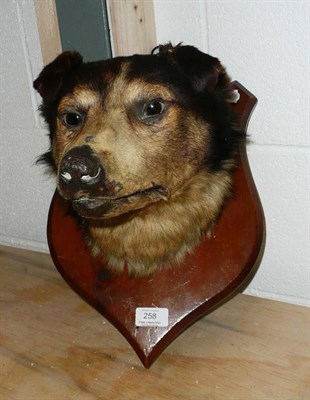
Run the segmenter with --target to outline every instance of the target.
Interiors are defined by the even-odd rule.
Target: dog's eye
[[[166,105],[162,100],[154,99],[146,104],[143,109],[142,120],[147,122],[148,121],[153,119],[161,115],[165,111],[166,107]]]
[[[154,100],[147,104],[147,105],[144,110],[144,115],[148,117],[150,116],[154,116],[162,113],[164,109],[164,104],[158,100]]]
[[[80,114],[77,112],[68,112],[64,114],[63,114],[61,118],[61,119],[65,126],[66,126],[69,128],[76,128],[80,126],[83,122],[84,121],[84,117]]]

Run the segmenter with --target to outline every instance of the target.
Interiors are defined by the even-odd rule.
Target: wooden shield
[[[235,192],[233,198],[229,200],[217,224],[212,232],[212,237],[204,239],[191,255],[187,257],[183,264],[174,268],[161,270],[150,277],[136,278],[129,277],[126,267],[121,275],[114,274],[104,262],[91,256],[83,240],[83,233],[69,205],[56,192],[51,203],[48,222],[48,240],[51,254],[58,271],[73,290],[111,322],[126,338],[138,355],[145,367],[149,367],[167,346],[171,342],[185,329],[243,288],[255,271],[263,250],[264,234],[264,218],[262,208],[249,167],[244,142],[240,148],[238,166],[235,172]],[[240,100],[232,106],[239,117],[241,129],[245,132],[251,114],[257,99],[237,81],[231,84],[240,94]],[[135,316],[137,307],[169,309],[168,326],[136,326]],[[102,338],[103,347],[106,338]]]

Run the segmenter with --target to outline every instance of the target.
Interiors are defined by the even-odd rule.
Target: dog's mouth
[[[114,217],[136,210],[143,208],[150,204],[163,200],[167,200],[169,196],[169,191],[160,185],[153,185],[152,187],[134,192],[130,194],[115,198],[104,198],[83,196],[72,201],[73,208],[81,217],[89,219],[104,219]]]

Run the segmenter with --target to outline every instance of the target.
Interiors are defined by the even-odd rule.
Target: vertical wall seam
[[[110,1],[108,0],[106,2],[107,17],[109,29],[109,33],[111,50],[112,57],[115,57],[115,33],[113,28],[112,17]]]
[[[26,71],[30,93],[31,101],[33,110],[33,114],[35,122],[35,128],[41,128],[39,117],[37,111],[39,106],[37,100],[35,93],[33,89],[32,84],[34,77],[32,65],[30,59],[30,55],[29,48],[27,40],[27,35],[25,27],[24,18],[24,14],[21,8],[22,7],[17,1],[16,3],[17,13],[20,31],[21,41],[23,49]]]
[[[208,0],[200,0],[199,2],[200,20],[202,39],[203,51],[209,53],[210,51],[209,29],[209,27],[207,1]]]

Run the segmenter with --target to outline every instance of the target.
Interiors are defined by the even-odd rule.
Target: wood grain
[[[119,332],[68,288],[55,270],[49,255],[4,247],[0,247],[0,265],[1,345],[0,362],[1,368],[0,399],[28,400],[69,399],[87,400],[94,399],[187,399],[240,400],[257,399],[306,400],[309,396],[309,312],[307,308],[247,296],[239,295],[183,333],[160,357],[148,371],[143,367],[132,349]]]
[[[149,53],[156,45],[156,35],[155,20],[152,0],[108,0],[107,4],[111,29],[111,38],[113,53],[114,56],[123,56],[141,53]]]
[[[38,29],[41,48],[43,63],[45,65],[51,62],[55,57],[61,53],[62,49],[60,37],[56,7],[54,0],[34,0],[35,10],[36,10],[37,24]]]

